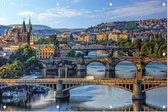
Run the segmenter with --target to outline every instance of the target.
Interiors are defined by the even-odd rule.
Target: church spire
[[[29,17],[29,22],[27,30],[28,33],[31,33],[32,31],[31,19]]]
[[[25,33],[26,31],[25,19],[23,17],[23,22],[22,29],[22,33]]]

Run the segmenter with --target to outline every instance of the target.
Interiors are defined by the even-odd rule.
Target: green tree
[[[70,50],[67,54],[68,57],[75,57],[76,56],[76,52],[74,50]]]
[[[76,55],[76,57],[81,57],[81,53],[78,52]]]
[[[132,47],[132,48],[136,48],[141,49],[141,41],[142,43],[141,39],[137,39],[133,42]]]
[[[23,46],[17,50],[15,50],[17,51],[13,53],[10,58],[12,62],[13,61],[16,60],[20,60],[22,63],[28,59],[29,58],[33,56],[36,56],[36,50],[31,48],[30,46],[26,45],[24,46]]]
[[[24,71],[24,66],[23,65],[20,61],[16,60],[11,64],[7,63],[7,64],[0,67],[0,77],[3,78],[17,78],[21,76],[24,72],[23,69]]]

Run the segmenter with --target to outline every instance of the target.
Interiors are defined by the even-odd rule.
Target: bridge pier
[[[115,66],[113,66],[109,63],[106,63],[105,70],[106,68],[105,73],[105,77],[108,78],[115,78]]]
[[[146,75],[146,71],[145,66],[146,65],[142,64],[142,79],[144,75],[145,76]]]
[[[68,67],[65,65],[61,66],[63,67],[58,67],[58,78],[68,78]]]
[[[135,100],[142,100],[146,98],[145,92],[142,92],[142,88],[141,84],[142,86],[142,81],[141,80],[137,80],[137,82],[133,84],[133,88],[132,99]]]
[[[43,77],[47,77],[47,69],[45,68],[44,67],[42,71]]]
[[[133,100],[133,102],[132,109],[133,107],[132,111],[143,111],[143,108],[142,107],[144,103],[144,100]]]
[[[77,78],[80,78],[86,76],[86,65],[84,64],[77,64]]]
[[[56,91],[56,100],[67,99],[69,99],[70,95],[69,90],[65,91],[62,90],[64,90],[63,81],[62,80],[58,80],[57,82]]]

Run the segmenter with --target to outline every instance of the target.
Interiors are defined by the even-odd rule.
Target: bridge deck
[[[136,79],[129,79],[123,78],[107,79],[92,79],[76,78],[47,78],[45,79],[0,79],[0,83],[12,84],[19,83],[51,83],[49,84],[54,83],[54,84],[59,80],[64,80],[62,81],[69,83],[67,82],[82,83],[96,83],[107,84],[111,83],[111,84],[115,83],[116,85],[116,83],[121,84],[132,84],[136,83]],[[167,85],[167,81],[163,80],[156,79],[154,80],[142,80],[142,84],[162,84]]]

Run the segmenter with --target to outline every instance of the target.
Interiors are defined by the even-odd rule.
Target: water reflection
[[[70,91],[71,92],[71,96],[69,101],[56,101],[55,98],[55,92],[53,91],[49,91],[48,93],[44,94],[37,94],[32,96],[24,102],[20,103],[22,105],[6,105],[6,108],[4,108],[4,104],[1,100],[0,107],[0,111],[4,110],[7,111],[11,110],[12,111],[54,111],[58,110],[63,111],[73,111],[78,110],[76,111],[88,110],[92,111],[93,110],[98,110],[103,111],[101,110],[126,111],[161,111],[163,110],[162,105],[167,105],[166,100],[166,87],[153,90],[147,92],[147,97],[146,101],[132,101],[130,92],[117,88],[108,86],[98,85],[88,85],[90,86],[85,86],[76,88]],[[150,102],[155,102],[155,104],[151,104]],[[162,93],[158,91],[162,90]],[[152,91],[156,91],[154,92],[152,94]],[[157,99],[161,99],[160,101]]]
[[[146,75],[151,75],[155,77],[156,78],[162,78],[160,77],[166,78],[167,76],[167,69],[166,65],[162,64],[164,63],[158,62],[152,62],[148,64],[147,63],[146,70]]]
[[[115,72],[116,77],[119,78],[134,78],[135,76],[135,74],[137,70],[135,65],[131,62],[125,61],[121,61],[123,62],[118,63],[115,68],[116,71]]]

